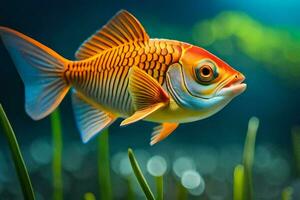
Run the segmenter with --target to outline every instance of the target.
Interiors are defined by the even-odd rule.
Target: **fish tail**
[[[15,64],[18,71],[25,86],[25,108],[27,113],[32,119],[36,120],[44,118],[56,109],[68,91],[70,87],[64,76],[67,64],[69,61],[58,54],[49,48],[27,36],[24,35],[14,30],[4,27],[0,27],[0,35]]]

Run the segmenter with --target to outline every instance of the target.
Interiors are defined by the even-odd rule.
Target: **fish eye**
[[[215,79],[217,74],[214,69],[215,69],[215,65],[211,62],[202,62],[198,64],[195,69],[195,73],[197,80],[203,83],[206,83],[211,81]]]

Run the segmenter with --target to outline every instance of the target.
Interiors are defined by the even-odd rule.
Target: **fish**
[[[25,111],[35,121],[46,117],[56,109],[69,91],[71,91],[71,98],[76,122],[83,142],[86,143],[103,130],[107,128],[118,118],[124,119],[119,126],[125,126],[142,120],[160,124],[153,129],[150,145],[153,145],[169,136],[180,124],[192,122],[208,118],[222,109],[234,98],[246,90],[245,76],[215,55],[200,47],[187,43],[175,40],[163,39],[151,39],[140,22],[132,14],[125,10],[121,10],[112,17],[104,26],[83,42],[75,54],[76,60],[66,59],[51,49],[37,41],[15,30],[5,27],[0,27],[0,36],[11,57],[24,84],[25,90]]]

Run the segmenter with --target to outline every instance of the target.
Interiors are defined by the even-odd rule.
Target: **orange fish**
[[[236,96],[243,92],[246,88],[246,84],[242,83],[245,78],[242,74],[214,55],[199,47],[179,41],[160,39],[150,39],[140,22],[129,12],[122,10],[115,15],[108,23],[84,42],[75,54],[77,61],[67,60],[49,48],[31,38],[11,29],[4,27],[0,27],[0,35],[16,66],[25,86],[25,110],[32,119],[37,120],[44,118],[57,108],[71,87],[72,89],[72,101],[76,120],[83,142],[87,142],[99,132],[110,125],[119,117],[124,118],[120,126],[127,125],[142,120],[160,123],[160,125],[154,128],[150,144],[154,144],[165,138],[175,130],[179,124],[200,120],[208,117],[219,111]]]

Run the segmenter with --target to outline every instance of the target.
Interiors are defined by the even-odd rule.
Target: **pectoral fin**
[[[132,98],[133,104],[136,110],[136,112],[131,116],[123,121],[122,120],[121,126],[130,124],[142,119],[146,117],[164,106],[168,105],[169,101],[169,96],[164,90],[160,84],[152,77],[142,70],[137,67],[132,67],[129,72],[129,92]]]
[[[72,97],[72,101],[76,120],[81,136],[83,142],[85,143],[87,142],[98,133],[109,126],[110,125],[115,121],[117,117],[110,113],[102,110],[96,106],[94,105],[86,99],[81,94],[74,91],[73,90]]]
[[[169,135],[177,128],[179,124],[177,123],[164,123],[160,125],[155,127],[153,132],[151,140],[150,145],[153,145],[160,141],[164,139]]]

